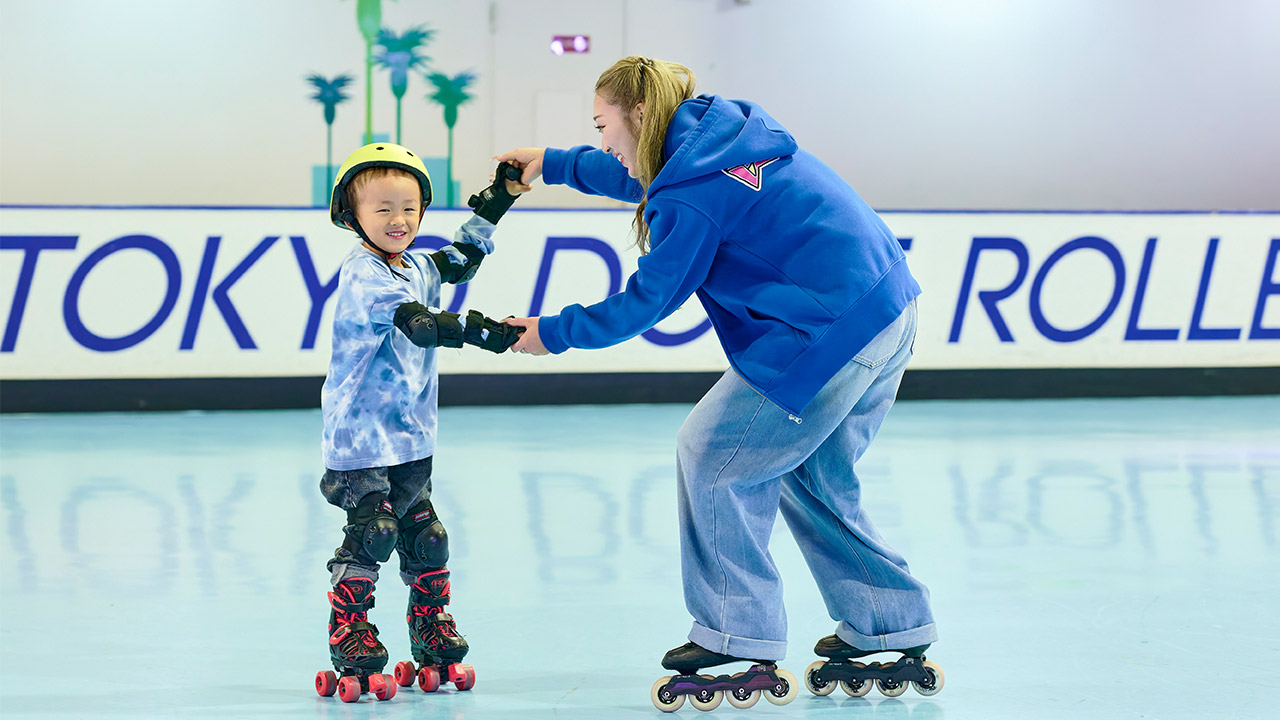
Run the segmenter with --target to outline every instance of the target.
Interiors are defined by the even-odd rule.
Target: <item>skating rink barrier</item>
[[[945,212],[883,212],[922,287],[919,333],[903,396],[936,397],[1276,393],[1280,382],[1280,213]],[[327,364],[337,269],[357,238],[330,225],[324,208],[47,207],[0,206],[0,410],[14,411],[314,406]],[[655,328],[614,348],[539,358],[485,353],[474,348],[441,351],[443,404],[694,400],[728,365],[699,303],[692,298]],[[621,290],[640,257],[630,237],[631,211],[512,211],[495,235],[497,249],[470,284],[445,288],[441,299],[450,311],[479,310],[492,317],[552,313],[569,303],[591,304]],[[429,210],[414,252],[429,252],[449,242],[469,212]],[[812,257],[811,273],[829,272],[821,256]]]

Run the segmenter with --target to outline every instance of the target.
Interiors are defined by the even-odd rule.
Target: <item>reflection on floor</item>
[[[0,608],[0,714],[7,718],[551,718],[659,717],[647,697],[664,651],[683,642],[689,625],[680,590],[674,490],[674,438],[688,406],[538,408],[452,408],[442,411],[434,502],[451,536],[455,618],[470,643],[478,680],[474,691],[427,694],[408,688],[386,703],[367,696],[353,706],[315,695],[313,674],[327,666],[327,560],[338,543],[343,516],[319,495],[318,412],[37,416],[0,418]],[[946,688],[936,697],[814,696],[804,690],[791,705],[715,710],[730,717],[1133,718],[1271,717],[1280,683],[1280,547],[1280,399],[1270,398],[899,403],[859,468],[866,510],[933,591],[941,638],[928,655],[946,670]],[[771,543],[785,581],[792,644],[782,666],[798,674],[814,659],[812,644],[834,627],[783,523]],[[395,660],[409,659],[403,585],[388,571],[371,614]]]

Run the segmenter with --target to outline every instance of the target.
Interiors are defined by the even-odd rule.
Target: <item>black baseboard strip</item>
[[[1003,399],[1237,395],[1280,395],[1280,367],[1235,368],[910,370],[903,379],[898,399]],[[61,380],[0,380],[0,413],[289,409],[318,407],[322,377],[291,377],[287,378],[198,378]],[[651,403],[695,403],[722,376],[718,373],[584,373],[532,375],[441,375],[440,405],[453,406]]]

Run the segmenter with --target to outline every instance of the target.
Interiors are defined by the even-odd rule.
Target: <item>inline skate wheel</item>
[[[884,696],[893,698],[900,696],[906,692],[909,683],[890,680],[878,680],[877,684],[880,691]]]
[[[450,681],[453,682],[458,691],[464,691],[469,690],[475,685],[476,679],[474,667],[470,665],[465,664],[456,666],[456,673],[453,667],[450,671]]]
[[[806,669],[804,677],[807,689],[813,694],[819,696],[826,696],[833,692],[837,683],[833,681],[821,681],[816,678],[816,674],[826,665],[826,661],[819,660],[814,662]]]
[[[408,687],[413,684],[416,676],[416,670],[413,662],[403,661],[396,664],[394,671],[394,677],[397,684],[402,687]]]
[[[924,696],[931,696],[937,694],[943,687],[945,680],[945,676],[941,668],[933,662],[926,661],[922,664],[926,673],[929,677],[929,681],[925,683],[915,682],[912,683],[917,693]]]
[[[755,705],[761,697],[762,690],[748,691],[743,688],[737,688],[724,693],[726,698],[733,707],[740,709],[746,709]]]
[[[315,679],[316,691],[320,696],[329,697],[335,694],[337,687],[337,679],[334,671],[328,670],[318,672]]]
[[[362,691],[359,679],[353,676],[345,676],[339,679],[337,688],[339,697],[343,702],[348,703],[356,702],[361,697]]]
[[[651,700],[654,706],[661,711],[667,713],[674,712],[680,708],[683,704],[685,699],[685,695],[674,695],[662,689],[671,681],[672,676],[667,676],[661,678],[656,681],[651,690]]]
[[[433,667],[425,666],[419,669],[417,676],[418,684],[421,690],[429,693],[437,691],[440,686],[440,677],[438,671]]]
[[[724,695],[723,691],[705,691],[689,696],[689,701],[694,708],[703,711],[709,711],[713,710],[720,705],[723,699]]]
[[[845,693],[852,697],[862,697],[868,694],[875,683],[871,680],[851,681],[845,681],[841,680],[840,684]],[[852,667],[859,669],[865,668],[866,664],[859,662],[853,662]]]
[[[798,693],[798,684],[793,674],[778,667],[775,672],[779,679],[775,685],[763,691],[765,698],[774,705],[784,705],[793,701]]]

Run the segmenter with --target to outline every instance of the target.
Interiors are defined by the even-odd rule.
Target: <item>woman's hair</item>
[[[696,79],[692,71],[680,64],[630,55],[620,60],[600,75],[594,91],[610,104],[621,108],[628,128],[638,140],[635,175],[646,194],[637,209],[633,225],[637,238],[636,243],[643,254],[649,251],[649,229],[643,218],[648,188],[665,163],[663,152],[665,138],[670,121],[680,103],[693,96]],[[631,111],[641,102],[645,106],[638,127],[633,125]]]

